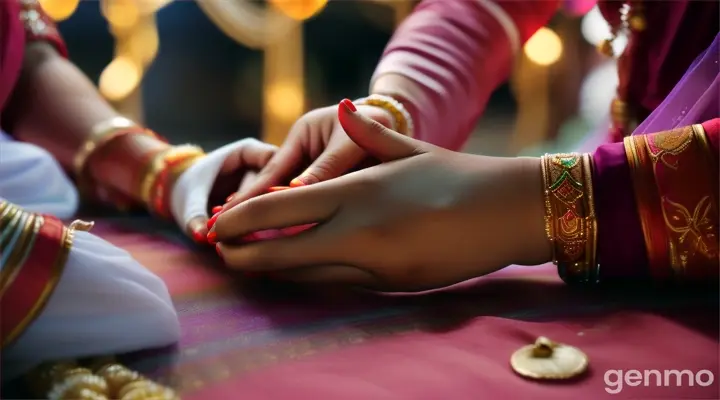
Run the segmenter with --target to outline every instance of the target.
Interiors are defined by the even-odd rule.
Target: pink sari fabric
[[[10,1],[4,0],[0,2],[0,121],[2,121],[2,111],[6,103],[19,76],[22,64],[25,39],[23,27],[19,18],[20,9],[18,1]]]

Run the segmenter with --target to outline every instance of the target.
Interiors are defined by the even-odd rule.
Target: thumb
[[[358,146],[362,148],[373,157],[383,162],[391,161],[408,157],[426,152],[423,148],[423,143],[413,139],[387,128],[380,123],[368,118],[357,112],[353,103],[349,99],[344,99],[338,108],[338,116],[340,123],[347,134]]]

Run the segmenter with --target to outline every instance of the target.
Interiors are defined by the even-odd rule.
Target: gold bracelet
[[[414,126],[412,118],[410,114],[404,106],[398,101],[392,97],[378,94],[373,94],[369,96],[352,102],[357,105],[368,105],[378,107],[383,109],[391,114],[394,120],[394,126],[396,131],[406,136],[413,137],[414,133]]]
[[[157,210],[154,200],[156,196],[154,186],[163,173],[172,173],[176,171],[176,167],[184,165],[190,166],[184,162],[192,159],[193,161],[205,155],[204,151],[200,147],[193,145],[182,145],[180,146],[174,146],[160,152],[153,157],[148,170],[144,175],[141,181],[140,188],[140,197],[149,210]],[[172,171],[166,171],[169,167]],[[161,190],[168,189],[163,187]]]
[[[589,154],[581,155],[576,153],[547,155],[541,157],[545,172],[543,175],[546,199],[546,221],[551,223],[545,227],[552,235],[549,239],[553,246],[553,262],[557,265],[560,276],[567,282],[597,282],[597,270],[595,257],[596,237],[597,231],[592,188],[591,163]]]
[[[122,117],[115,117],[97,124],[91,131],[91,134],[78,150],[73,159],[73,165],[75,176],[78,177],[82,176],[87,160],[95,151],[113,138],[116,132],[132,128],[142,129],[136,123],[129,119]]]

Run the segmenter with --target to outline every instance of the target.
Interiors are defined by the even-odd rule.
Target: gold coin
[[[587,370],[588,364],[588,358],[585,353],[577,348],[563,344],[554,342],[544,337],[540,337],[534,344],[528,345],[519,349],[511,355],[510,363],[514,371],[520,375],[527,378],[542,380],[558,380],[574,378],[582,374]]]

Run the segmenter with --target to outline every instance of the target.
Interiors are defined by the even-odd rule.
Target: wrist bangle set
[[[414,127],[412,117],[405,107],[397,100],[389,96],[377,94],[374,94],[367,97],[356,100],[353,103],[357,105],[366,105],[373,106],[384,109],[392,115],[394,123],[394,130],[406,136],[413,137],[414,133]]]
[[[592,180],[592,160],[589,154],[568,153],[570,154],[546,154],[541,159],[544,190],[545,216],[545,228],[547,236],[553,247],[553,261],[558,267],[559,276],[568,283],[598,283],[599,266],[596,257],[597,225]]]

